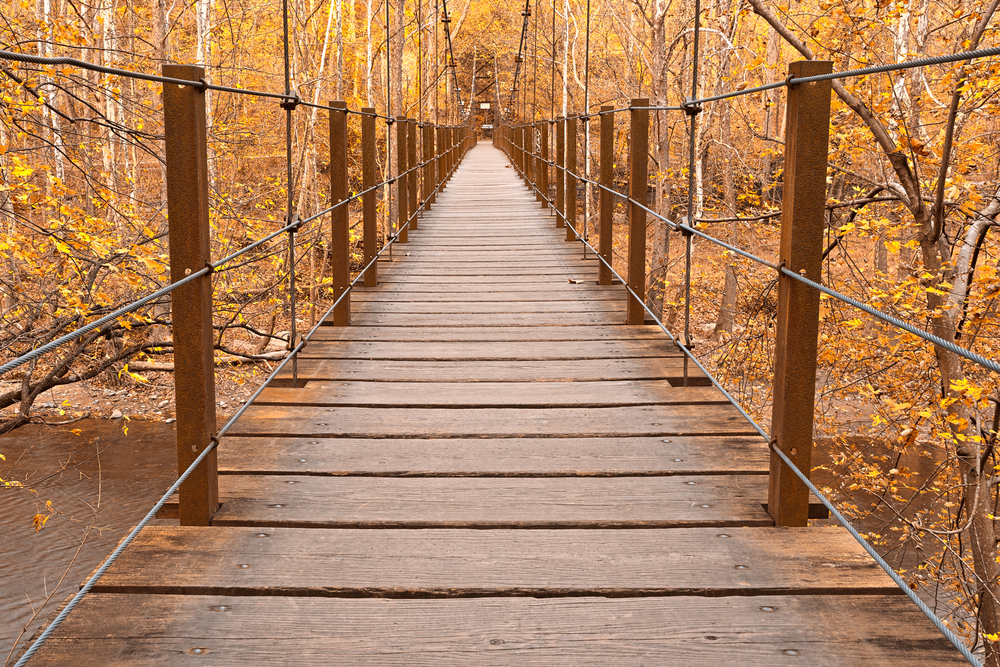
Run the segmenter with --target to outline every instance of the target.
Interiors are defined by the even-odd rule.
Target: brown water
[[[81,582],[97,567],[129,529],[140,521],[176,477],[175,427],[157,421],[113,421],[92,419],[58,427],[30,424],[0,438],[1,478],[23,482],[27,488],[0,488],[0,644],[0,665],[4,662],[15,643],[25,642],[69,594],[76,592]],[[50,501],[55,512],[37,533],[31,519],[36,513],[49,514],[45,501]],[[33,621],[28,622],[50,594],[52,598]],[[157,524],[176,525],[176,521],[154,520]],[[18,638],[27,623],[28,629]]]

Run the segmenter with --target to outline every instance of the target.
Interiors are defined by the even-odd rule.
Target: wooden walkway
[[[32,665],[294,664],[491,665],[819,665],[964,664],[959,655],[841,528],[774,528],[762,505],[767,495],[768,448],[732,405],[683,359],[656,327],[623,327],[625,290],[596,285],[597,263],[564,237],[495,148],[482,142],[469,155],[437,203],[381,269],[381,285],[352,295],[353,326],[326,329],[305,350],[297,371],[305,386],[268,389],[219,446],[221,507],[211,527],[147,527],[32,661]]]

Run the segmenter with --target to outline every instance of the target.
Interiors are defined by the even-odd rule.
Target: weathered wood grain
[[[549,313],[566,314],[614,313],[619,314],[624,313],[625,303],[623,299],[612,301],[605,300],[597,301],[548,301],[496,303],[469,301],[428,302],[403,301],[364,302],[352,305],[352,313],[358,316],[367,313],[383,313],[387,314],[404,313],[443,315],[456,314],[495,314],[505,316],[518,313],[545,314]]]
[[[477,384],[477,391],[471,393],[466,383],[429,382],[425,383],[391,382],[313,382],[302,388],[267,387],[257,399],[256,405],[291,405],[325,407],[389,407],[404,408],[537,407],[541,408],[679,405],[711,403],[729,404],[716,387],[674,387],[667,381],[605,382],[575,383],[571,392],[557,383],[528,382],[486,383]]]
[[[813,667],[871,667],[965,665],[964,660],[904,596],[808,596],[608,598],[504,598],[423,600],[96,594],[88,596],[33,659],[32,666],[74,665],[112,667],[199,665],[317,666],[373,664],[404,667],[453,665],[575,667],[682,665],[691,667],[801,665]]]
[[[584,324],[607,325],[623,324],[624,320],[624,312],[610,312],[597,311],[586,313],[546,313],[524,312],[509,313],[501,312],[474,314],[463,313],[443,314],[431,313],[423,314],[401,313],[353,313],[351,324],[356,325],[410,326],[440,326],[463,327],[497,326],[576,325]]]
[[[564,342],[536,341],[508,342],[501,346],[493,342],[435,342],[409,343],[373,341],[349,342],[312,341],[300,352],[300,358],[358,360],[483,361],[535,361],[565,359],[586,360],[681,357],[683,353],[665,337],[660,340],[620,340]]]
[[[664,345],[669,344],[669,340],[658,326],[639,326],[629,327],[622,325],[533,326],[519,327],[508,326],[452,327],[391,327],[358,325],[347,327],[320,327],[312,340],[343,340],[393,342],[399,341],[412,342],[426,341],[431,342],[441,342],[490,341],[494,342],[539,341],[552,342],[598,340],[649,340],[662,341]]]
[[[215,516],[214,525],[350,528],[664,528],[710,526],[768,526],[773,523],[760,504],[766,499],[767,479],[762,475],[638,477],[574,477],[518,478],[463,477],[437,478],[220,475],[220,496],[228,497]]]
[[[272,405],[251,405],[229,431],[231,435],[275,436],[282,435],[316,435],[371,438],[388,437],[430,438],[435,437],[616,437],[694,435],[752,435],[757,433],[750,424],[731,404],[660,405],[594,408],[468,408],[458,409],[436,408],[373,408]]]
[[[677,386],[681,385],[686,373],[691,385],[707,386],[709,382],[704,374],[692,363],[680,358],[667,357],[648,359],[593,359],[583,363],[577,360],[515,361],[391,361],[303,359],[298,362],[298,376],[301,381],[391,380],[410,382],[524,382],[573,382],[623,380],[666,380]],[[290,369],[286,369],[279,377],[290,377]],[[474,387],[469,387],[470,393],[478,390]]]
[[[372,304],[390,302],[398,303],[405,302],[430,302],[437,303],[460,302],[479,302],[486,301],[502,303],[568,302],[581,301],[591,302],[624,301],[625,292],[573,290],[558,291],[549,289],[544,289],[529,293],[498,288],[491,291],[485,291],[481,288],[475,291],[460,291],[454,290],[440,291],[388,289],[380,293],[352,293],[352,304]]]
[[[685,475],[702,474],[767,474],[769,454],[765,441],[755,436],[676,436],[671,438],[560,438],[541,440],[536,438],[476,439],[384,439],[277,437],[224,437],[219,447],[219,468],[221,474],[291,474],[377,476],[493,476],[500,477]]]
[[[284,595],[338,597],[411,597],[560,596],[601,595],[613,597],[708,595],[818,594],[901,594],[898,588],[843,529],[733,528],[703,528],[622,532],[617,530],[354,530],[306,531],[273,527],[265,528],[209,527],[147,527],[95,586],[95,592],[218,595]]]

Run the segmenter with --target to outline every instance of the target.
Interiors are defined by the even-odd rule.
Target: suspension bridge
[[[471,124],[443,127],[332,103],[318,106],[330,114],[331,206],[307,218],[289,217],[282,229],[218,261],[210,257],[204,89],[245,92],[208,83],[201,68],[173,66],[148,79],[163,83],[171,264],[171,285],[0,368],[6,373],[168,293],[172,300],[176,373],[179,478],[24,650],[17,665],[116,664],[352,663],[628,664],[963,664],[977,659],[810,482],[819,295],[846,299],[820,282],[831,80],[860,72],[833,73],[829,62],[793,63],[781,86],[788,89],[781,258],[775,264],[730,245],[725,248],[771,267],[779,277],[772,434],[758,426],[694,356],[687,336],[674,335],[645,303],[647,202],[649,102],[526,124],[499,123],[489,142]],[[293,329],[289,354],[237,414],[219,428],[214,419],[211,276],[265,241],[294,233],[320,219],[330,220],[336,300],[316,325],[301,336]],[[609,128],[616,114],[628,115],[630,192],[624,194],[611,183]],[[611,259],[611,200],[624,199],[629,211],[628,272],[619,276]],[[578,167],[577,138],[581,122],[601,124],[600,180],[590,182]],[[346,118],[361,115],[362,191],[349,195]],[[600,191],[598,241],[592,246],[578,219],[578,186],[586,181]],[[375,122],[397,141],[398,175],[375,183]],[[374,193],[380,187],[395,192],[398,218],[387,243],[377,247]],[[850,299],[852,305],[996,372],[998,364]],[[358,200],[363,208],[364,269],[351,273],[347,206]],[[723,244],[696,227],[662,219],[683,235]],[[699,107],[718,98],[690,100],[679,110],[695,120]],[[842,526],[809,527],[808,520],[831,514]],[[155,516],[179,518],[179,526],[148,526]],[[5,58],[30,62],[67,61],[3,53]],[[274,93],[291,114],[301,99]],[[997,55],[988,49],[960,59]]]

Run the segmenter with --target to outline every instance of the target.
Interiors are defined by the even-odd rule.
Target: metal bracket
[[[291,219],[286,226],[288,226],[288,233],[294,233],[298,232],[302,224],[302,220],[298,214],[292,214]]]
[[[681,107],[685,114],[692,117],[702,112],[703,108],[700,104],[696,104],[689,98],[681,102]]]
[[[291,92],[289,97],[284,98],[279,105],[281,108],[287,111],[294,111],[301,102],[301,99],[296,92]]]

